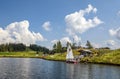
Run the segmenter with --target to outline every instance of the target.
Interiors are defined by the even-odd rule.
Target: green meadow
[[[42,53],[39,53],[37,56],[35,51],[28,51],[30,52],[26,51],[28,52],[25,51],[23,52],[0,52],[0,57],[13,57],[26,58],[37,57],[41,57],[42,55]]]
[[[94,63],[109,64],[111,64],[120,65],[120,49],[114,50],[105,50],[101,49],[103,50],[97,50],[97,55],[93,55],[92,57],[85,57],[81,59],[81,62],[85,62]],[[94,51],[95,51],[95,50],[94,49]]]

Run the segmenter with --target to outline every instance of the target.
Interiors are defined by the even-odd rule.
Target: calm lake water
[[[106,65],[90,64],[68,64],[64,62],[50,61],[40,59],[30,58],[0,58],[0,79],[120,79],[120,66],[110,66]]]

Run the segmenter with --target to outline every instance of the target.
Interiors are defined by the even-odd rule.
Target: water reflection
[[[120,67],[116,66],[101,65],[97,65],[93,64],[95,65],[89,64],[81,64],[77,65],[79,64],[76,65],[72,64],[68,64],[66,70],[67,68],[67,73],[66,71],[68,78],[69,79],[120,79]]]
[[[25,58],[19,59],[21,58],[0,58],[0,79],[120,79],[120,67],[118,66],[99,65],[97,64],[68,64],[64,62],[48,61],[39,59]]]
[[[106,65],[108,66],[104,65],[92,65],[92,70],[90,70],[92,76],[93,74],[94,78],[95,79],[120,79],[120,67],[118,66],[110,66]],[[92,79],[92,78],[91,77],[91,79]]]
[[[66,73],[68,77],[68,79],[89,79],[89,66],[84,64],[79,65],[79,64],[74,65],[76,64],[67,64],[67,69],[66,67],[67,71]]]

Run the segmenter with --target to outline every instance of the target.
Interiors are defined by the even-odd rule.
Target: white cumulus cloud
[[[57,44],[58,40],[52,40],[51,43],[53,44]]]
[[[67,42],[73,43],[72,42],[69,37],[64,37],[59,40],[56,39],[51,41],[52,44],[57,44],[58,41],[60,41],[63,46],[66,46]]]
[[[66,31],[70,34],[72,35],[76,33],[80,33],[80,34],[86,31],[91,28],[93,28],[97,26],[102,23],[104,23],[96,16],[92,18],[94,19],[86,19],[85,16],[86,14],[90,14],[92,11],[92,13],[96,13],[97,12],[97,8],[96,8],[89,4],[87,8],[83,10],[81,10],[77,12],[72,13],[65,16],[65,21],[67,25],[67,27]]]
[[[51,30],[50,27],[51,25],[49,21],[45,22],[42,26],[46,31],[50,31]]]
[[[114,46],[116,42],[113,40],[107,40],[106,42],[107,46]]]
[[[109,40],[105,41],[105,44],[112,49],[116,49],[120,48],[120,43],[114,40]]]
[[[67,42],[72,43],[74,42],[72,41],[71,40],[69,37],[64,37],[59,40],[56,39],[51,41],[52,44],[57,44],[58,40],[59,41],[61,42],[63,46],[66,46]],[[77,44],[81,43],[81,38],[76,35],[72,36],[72,38],[73,38],[75,43]]]
[[[102,46],[100,44],[96,43],[92,43],[93,47],[96,48],[100,48]]]
[[[34,44],[38,41],[44,41],[45,40],[41,34],[39,33],[31,32],[29,29],[29,22],[26,20],[19,22],[15,22],[8,25],[5,29],[1,28],[0,29],[0,41],[1,45],[3,43],[22,43],[27,45]]]
[[[81,42],[81,38],[76,35],[73,36],[74,42],[78,43]]]
[[[60,38],[62,39],[60,40],[62,44],[62,45],[66,45],[68,43],[66,42],[72,43],[72,42],[69,37],[62,37],[64,38]]]
[[[115,36],[116,38],[120,40],[120,28],[116,28],[118,29],[110,29],[109,32],[111,36]]]

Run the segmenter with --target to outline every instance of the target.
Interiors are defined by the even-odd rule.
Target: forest
[[[18,52],[22,51],[20,52],[25,51],[31,51],[44,52],[48,53],[49,51],[49,49],[45,47],[40,46],[35,44],[31,44],[30,46],[27,46],[22,43],[11,43],[7,44],[1,44],[0,47],[0,52]]]

